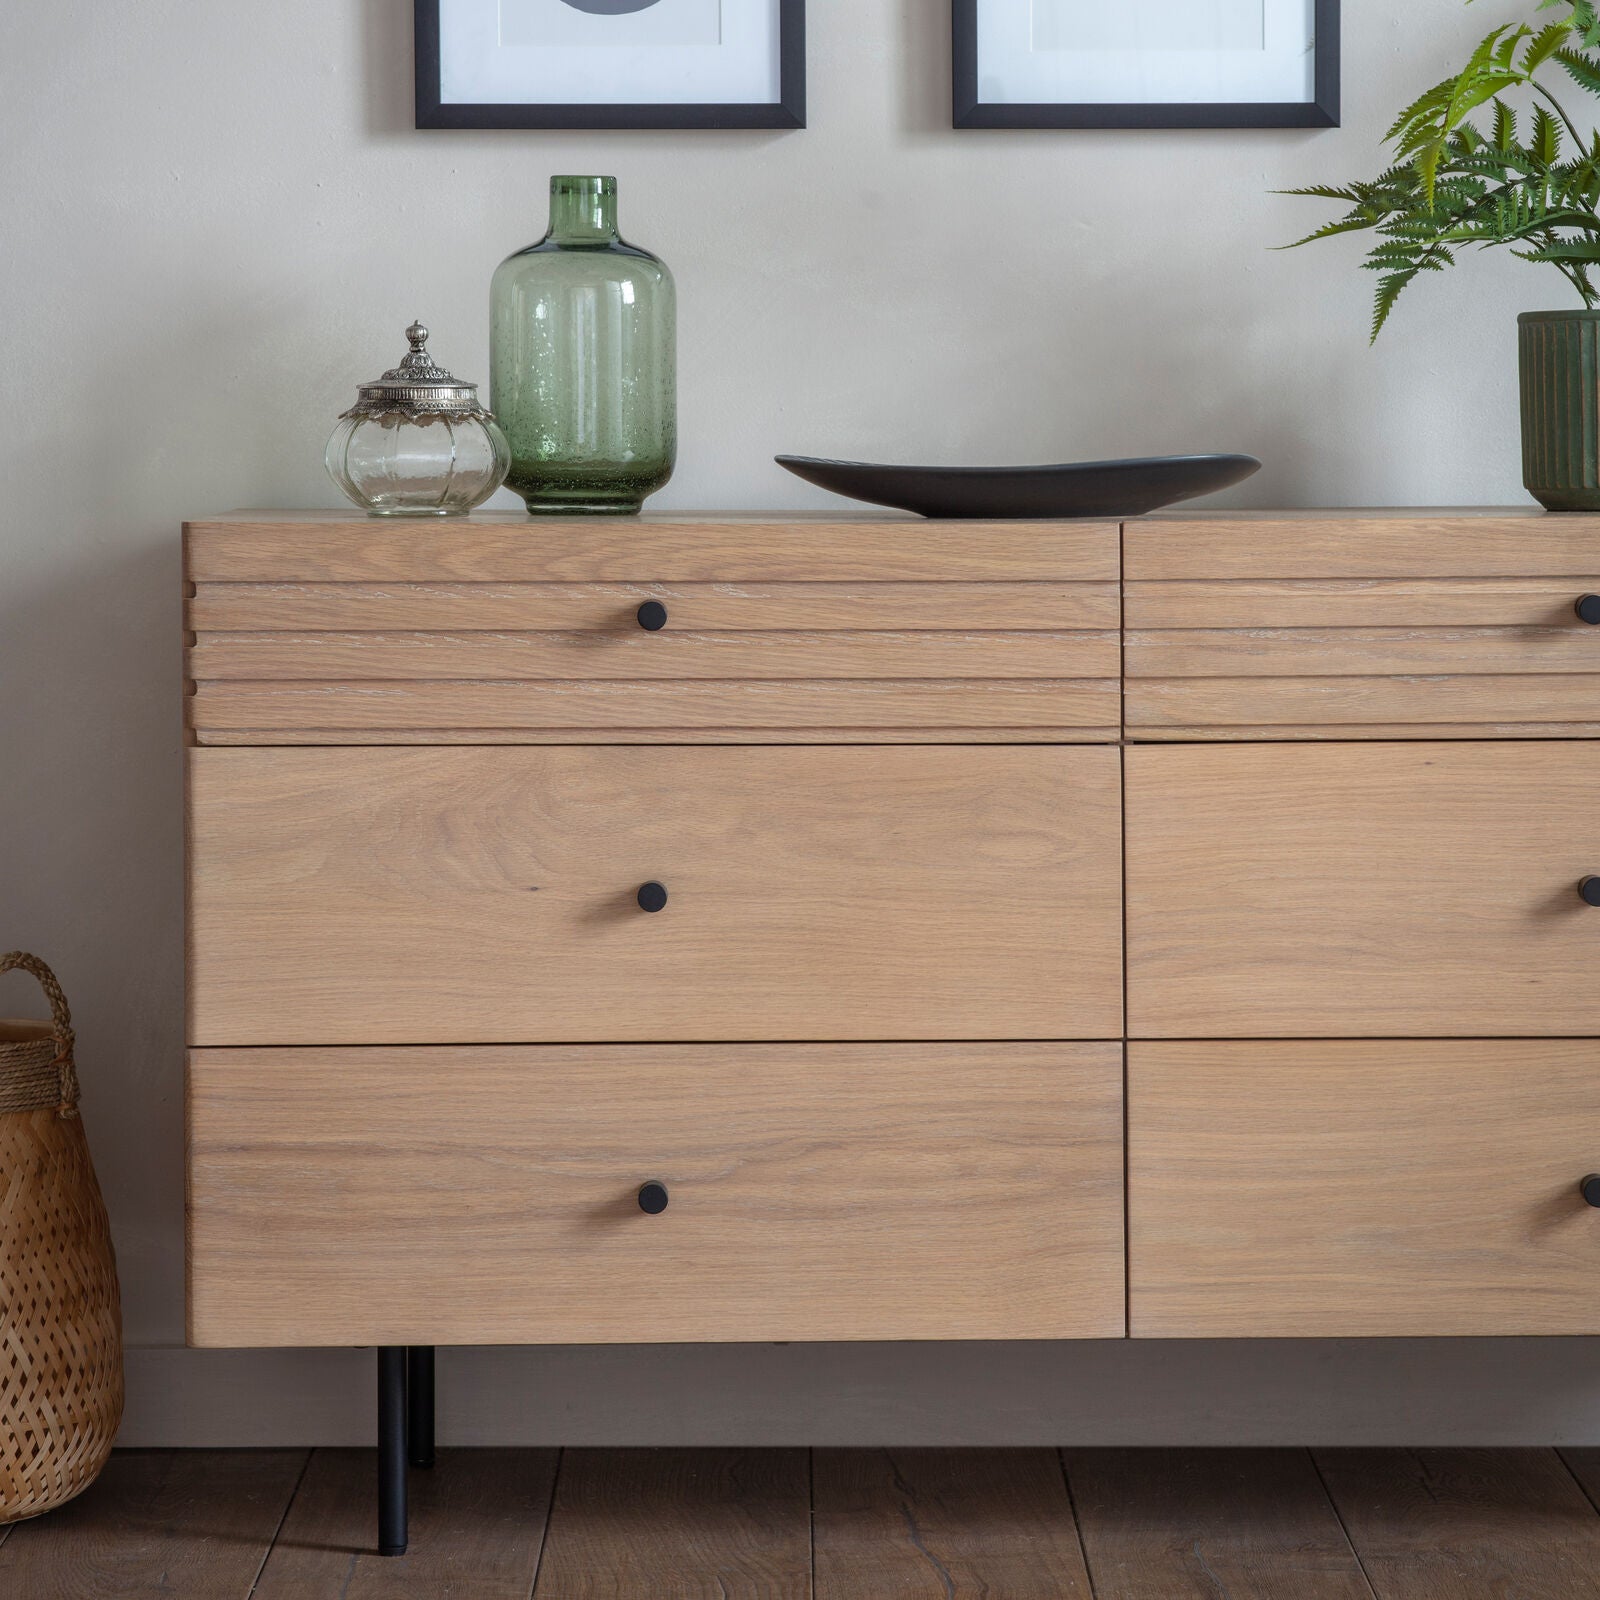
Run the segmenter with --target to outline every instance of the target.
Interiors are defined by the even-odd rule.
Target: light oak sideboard
[[[438,1344],[1600,1333],[1600,1026],[1600,518],[1489,510],[1172,514],[1126,523],[936,523],[891,517],[655,516],[634,520],[385,522],[333,514],[241,514],[187,526],[189,1319],[196,1346],[378,1346],[381,1547],[405,1547],[405,1464],[431,1458],[433,1350]]]

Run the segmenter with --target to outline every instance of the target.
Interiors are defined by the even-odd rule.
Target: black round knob
[[[651,1181],[646,1183],[639,1189],[637,1199],[640,1210],[648,1215],[659,1215],[665,1211],[669,1203],[669,1194],[666,1185],[658,1181]]]
[[[662,602],[651,600],[640,605],[637,612],[637,619],[640,627],[648,631],[661,631],[668,623],[668,610]]]
[[[1590,1207],[1600,1208],[1600,1174],[1590,1174],[1581,1180],[1579,1188],[1583,1199]]]
[[[1578,885],[1579,894],[1586,904],[1595,907],[1600,907],[1600,876],[1591,875],[1584,878]]]
[[[648,913],[658,913],[666,907],[668,900],[668,891],[664,885],[654,880],[641,886],[637,893],[637,903],[642,910]]]
[[[1600,595],[1590,594],[1582,596],[1576,603],[1575,610],[1580,620],[1586,624],[1600,626]]]

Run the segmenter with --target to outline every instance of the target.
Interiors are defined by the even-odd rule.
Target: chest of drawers
[[[1600,675],[1600,519],[1488,512],[1164,516],[1134,523],[944,524],[873,517],[387,524],[326,515],[235,516],[188,527],[190,1336],[200,1346],[540,1342],[1600,1333],[1600,1221],[1579,1190],[1600,1159],[1600,893]]]

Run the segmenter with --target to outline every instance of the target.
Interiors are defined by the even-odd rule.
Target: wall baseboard
[[[1435,1341],[1224,1341],[1057,1344],[574,1347],[444,1350],[439,1357],[439,1438],[445,1445],[1190,1445],[1575,1445],[1600,1443],[1600,1339]],[[119,1444],[148,1447],[243,1447],[371,1444],[374,1430],[373,1357],[363,1350],[194,1351],[176,1347],[138,1347],[127,1351],[128,1406]]]

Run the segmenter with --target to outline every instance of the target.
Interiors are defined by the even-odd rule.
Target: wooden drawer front
[[[1118,1038],[1121,1034],[1120,772],[1112,748],[833,748],[205,750],[191,752],[190,1043],[200,1045],[805,1039]],[[635,903],[639,885],[665,883],[668,907],[648,916]]]
[[[1600,1333],[1600,1215],[1582,1201],[1578,1183],[1600,1167],[1600,1042],[1355,1042],[1338,1043],[1137,1044],[1129,1048],[1130,1332],[1143,1337],[1479,1336]]]
[[[1121,1048],[1110,1045],[677,1047],[193,1052],[189,1077],[191,1342],[209,1346],[1121,1337],[1124,1327]],[[671,1200],[662,1215],[642,1214],[636,1193],[648,1181],[665,1183]]]
[[[1600,911],[1583,903],[1577,885],[1600,868],[1600,746],[1590,742],[1141,747],[1126,751],[1129,1026],[1135,1038],[1600,1034]]]
[[[1261,513],[1245,516],[1183,513],[1139,519],[1124,525],[1124,570],[1129,581],[1223,580],[1561,577],[1593,571],[1600,542],[1600,516],[1577,514],[1552,515],[1532,508],[1509,511],[1471,509]]]
[[[191,525],[188,539],[191,725],[200,744],[670,742],[676,739],[908,742],[937,738],[1032,742],[1113,740],[1120,734],[1120,605],[1116,527],[932,529],[921,523],[682,524],[651,522],[534,525],[476,521],[377,540],[364,524]],[[646,632],[637,614],[647,600],[666,608],[666,626]]]
[[[1443,522],[1371,519],[1356,522],[1191,524],[1182,533],[1152,524],[1129,527],[1129,575],[1159,573],[1127,585],[1127,728],[1137,740],[1526,737],[1600,736],[1600,628],[1579,621],[1577,599],[1600,591],[1600,521],[1586,518],[1581,538],[1536,516],[1520,523],[1468,518]],[[1204,564],[1208,576],[1184,576]]]

